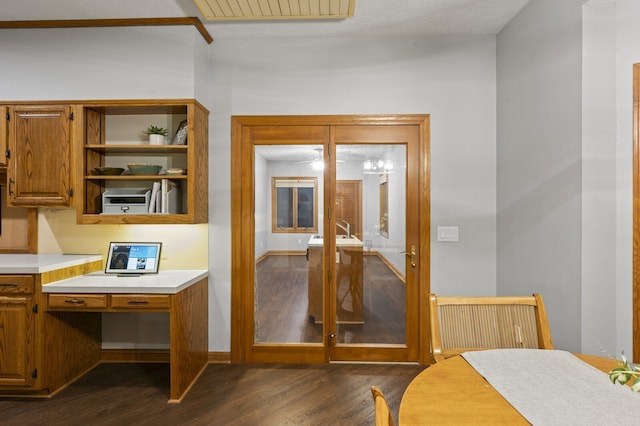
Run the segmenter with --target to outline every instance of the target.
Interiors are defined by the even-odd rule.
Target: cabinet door
[[[17,106],[9,107],[9,157],[7,171],[9,203],[16,206],[35,207],[41,206],[64,207],[70,205],[71,190],[70,185],[70,161],[72,108],[66,105],[39,106]]]
[[[35,320],[33,310],[34,303],[31,295],[6,297],[0,295],[0,387],[6,386],[13,387],[28,387],[33,385],[35,381]]]
[[[8,129],[7,108],[6,106],[0,105],[0,167],[6,167],[7,163],[5,154],[7,150]]]

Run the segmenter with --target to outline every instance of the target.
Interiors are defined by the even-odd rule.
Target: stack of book
[[[162,179],[159,181],[154,182],[151,192],[148,213],[162,213],[166,214],[173,213],[177,213],[177,199],[178,201],[177,192],[178,192],[177,185],[169,179]]]

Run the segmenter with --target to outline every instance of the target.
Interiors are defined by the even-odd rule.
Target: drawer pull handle
[[[21,113],[17,115],[22,118],[41,118],[54,117],[58,117],[62,114],[58,113]]]
[[[14,283],[0,283],[0,287],[10,287],[15,288],[13,287],[18,287],[18,284]]]
[[[131,300],[127,301],[127,304],[134,305],[141,305],[150,303],[146,300]]]
[[[74,299],[65,299],[64,302],[65,303],[77,305],[85,304],[85,301],[81,299],[72,298]]]

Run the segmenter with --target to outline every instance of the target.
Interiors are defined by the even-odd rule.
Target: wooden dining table
[[[430,366],[415,377],[404,392],[399,411],[399,425],[450,424],[505,424],[514,425],[530,423],[506,400],[461,356],[456,356]],[[615,359],[587,355],[575,354],[583,361],[606,373],[616,366]]]

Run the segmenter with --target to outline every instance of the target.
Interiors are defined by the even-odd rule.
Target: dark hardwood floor
[[[270,255],[261,260],[256,266],[256,341],[262,343],[317,343],[322,342],[322,324],[310,322],[307,310],[308,304],[308,262],[303,255]],[[339,324],[337,332],[337,342],[342,343],[366,343],[399,344],[405,343],[405,297],[406,291],[404,282],[376,255],[365,255],[363,261],[363,314],[364,322],[360,324]],[[338,299],[342,300],[349,283],[343,279],[338,290]],[[339,308],[349,309],[349,297]]]
[[[370,425],[374,422],[374,408],[369,388],[373,383],[383,390],[396,420],[402,395],[408,384],[425,367],[408,364],[320,364],[307,365],[287,364],[210,364],[181,404],[167,404],[169,393],[169,364],[117,364],[103,363],[51,399],[16,399],[0,398],[0,425],[154,425]]]

